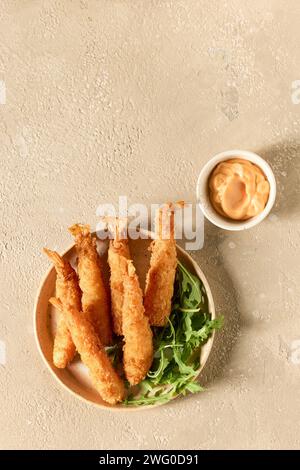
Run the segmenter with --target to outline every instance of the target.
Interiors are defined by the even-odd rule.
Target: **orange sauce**
[[[211,202],[216,211],[223,216],[235,220],[246,220],[257,215],[263,211],[268,200],[270,188],[269,183],[265,175],[258,166],[247,160],[235,158],[219,163],[213,170],[209,178],[209,193]]]

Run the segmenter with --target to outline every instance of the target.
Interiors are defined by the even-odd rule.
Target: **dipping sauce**
[[[265,175],[259,167],[250,161],[238,158],[234,158],[220,163],[213,170],[209,178],[209,194],[212,205],[219,214],[230,219],[239,220],[246,220],[257,215],[263,211],[268,200],[270,188],[269,183]]]

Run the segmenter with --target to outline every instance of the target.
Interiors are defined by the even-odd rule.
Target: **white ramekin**
[[[268,215],[272,208],[276,197],[276,182],[274,174],[269,164],[261,157],[253,152],[242,150],[229,150],[220,153],[213,157],[205,164],[200,173],[197,183],[197,200],[205,217],[216,226],[228,230],[237,231],[251,228],[259,223]],[[257,165],[265,173],[270,185],[270,194],[266,205],[263,211],[256,216],[244,221],[239,221],[231,220],[221,216],[214,208],[210,200],[208,190],[208,180],[212,171],[218,163],[236,157],[249,161]]]

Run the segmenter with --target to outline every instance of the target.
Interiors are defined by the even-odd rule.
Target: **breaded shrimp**
[[[124,295],[124,277],[127,271],[127,260],[130,259],[130,254],[129,250],[128,239],[120,237],[119,228],[119,221],[116,219],[115,235],[115,239],[110,241],[108,253],[108,263],[110,267],[110,278],[111,300],[113,327],[114,333],[118,335],[122,335],[122,314]]]
[[[53,298],[49,301],[54,305],[62,310],[66,322],[77,350],[81,356],[82,362],[87,366],[91,378],[96,389],[104,401],[113,405],[123,400],[125,393],[124,383],[114,369],[111,362],[104,349],[92,323],[84,314],[69,304],[63,304],[57,299]]]
[[[177,258],[176,245],[174,237],[174,205],[169,203],[162,208],[158,209],[156,216],[156,227],[155,229],[157,238],[151,243],[150,248],[151,252],[150,267],[146,277],[146,283],[144,299],[145,315],[149,318],[150,325],[157,326],[164,326],[171,312],[171,302],[173,294],[175,277],[177,264]],[[163,238],[163,229],[167,229],[168,233],[167,238]],[[168,223],[166,225],[166,219],[168,219]]]
[[[109,298],[105,287],[101,270],[99,256],[96,247],[96,239],[91,236],[89,225],[74,224],[69,230],[75,238],[78,260],[78,266],[79,284],[82,291],[82,309],[84,314],[93,324],[102,344],[105,346],[111,344],[112,336],[109,313]]]
[[[79,287],[77,274],[68,261],[64,260],[59,254],[54,251],[44,248],[44,251],[54,264],[57,273],[56,282],[56,295],[63,303],[67,303],[73,307],[79,310],[81,309],[81,292]],[[54,341],[53,358],[54,365],[59,368],[65,368],[69,362],[73,359],[76,351],[75,347],[63,316],[60,312],[59,314],[57,328]]]
[[[131,385],[136,385],[144,379],[152,363],[153,357],[153,352],[152,333],[148,319],[145,314],[143,303],[142,291],[140,287],[138,278],[134,267],[132,261],[127,261],[127,268],[124,277],[124,300],[122,314],[122,326],[125,343],[123,350],[123,363],[126,377]]]

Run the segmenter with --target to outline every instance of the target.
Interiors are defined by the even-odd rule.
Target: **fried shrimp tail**
[[[116,218],[115,239],[110,241],[108,253],[108,263],[110,267],[110,278],[111,300],[113,327],[114,333],[118,335],[122,335],[122,313],[124,297],[124,277],[127,271],[127,260],[130,259],[130,252],[129,250],[128,239],[120,234],[119,226],[119,222]]]
[[[101,269],[99,256],[96,247],[96,239],[91,236],[89,225],[74,224],[69,230],[75,238],[78,260],[78,264],[79,284],[82,291],[82,308],[83,312],[90,320],[93,324],[97,334],[98,334],[102,344],[105,346],[111,344],[112,336],[109,313],[109,298],[104,283]]]
[[[127,267],[124,278],[124,297],[123,310],[122,325],[125,342],[123,353],[124,351],[123,361],[126,377],[131,385],[135,385],[144,379],[151,365],[153,358],[153,352],[152,333],[148,319],[145,315],[143,304],[142,292],[140,287],[138,278],[134,267],[132,261],[127,261]]]
[[[174,237],[174,216],[175,204],[168,203],[162,208],[158,209],[156,216],[156,238],[151,244],[150,248],[151,252],[150,267],[146,279],[146,283],[144,299],[145,314],[149,319],[150,324],[156,326],[164,326],[171,312],[171,302],[173,294],[175,277],[177,264],[177,260],[176,245]],[[182,206],[182,202],[176,204]]]
[[[44,253],[50,258],[54,265],[57,274],[56,283],[56,295],[63,303],[67,303],[73,307],[79,310],[81,309],[81,292],[79,287],[77,274],[68,261],[64,260],[57,252],[44,248]],[[59,313],[57,328],[54,341],[53,358],[54,365],[59,368],[65,368],[69,362],[73,360],[76,350],[72,338],[67,326],[63,315]]]
[[[89,374],[96,389],[105,402],[113,405],[123,400],[125,393],[125,389],[124,384],[114,369],[111,362],[104,349],[93,325],[83,313],[68,304],[63,305],[58,299],[53,298],[49,301],[58,308],[62,310],[66,322],[77,350],[81,356],[82,362],[86,365],[89,370]]]

